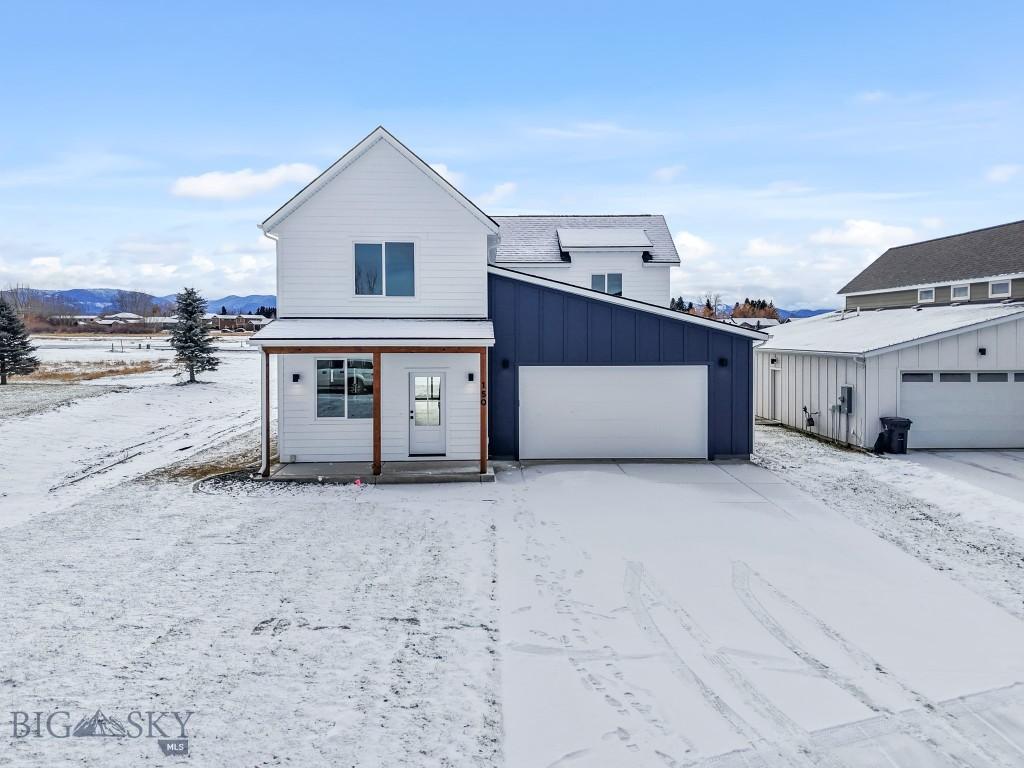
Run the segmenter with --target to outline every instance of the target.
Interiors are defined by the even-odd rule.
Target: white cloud
[[[920,223],[923,228],[931,230],[937,229],[943,225],[943,219],[939,217],[925,217],[921,219]]]
[[[509,181],[497,184],[492,190],[487,193],[478,196],[476,201],[482,206],[493,205],[504,200],[514,194],[518,190],[518,185],[514,182]]]
[[[232,172],[212,171],[197,176],[183,177],[176,180],[171,191],[176,196],[218,199],[238,199],[269,191],[283,184],[306,184],[317,175],[318,169],[311,165],[302,163],[280,164],[264,171],[255,171],[250,168]]]
[[[558,139],[597,139],[634,134],[638,131],[625,128],[613,122],[581,122],[562,127],[546,127],[536,128],[532,132],[541,136]]]
[[[714,246],[706,240],[692,233],[685,231],[679,231],[674,236],[674,241],[678,252],[682,259],[699,259],[708,256],[714,252]]]
[[[757,237],[749,240],[744,251],[745,254],[753,257],[772,257],[785,255],[793,253],[793,248],[783,244],[770,241],[764,238]]]
[[[985,177],[987,181],[994,183],[1006,183],[1018,175],[1024,168],[1024,166],[1017,164],[1000,164],[990,167],[986,172]]]
[[[824,228],[812,234],[809,239],[813,243],[823,245],[844,246],[880,249],[910,242],[914,236],[914,230],[908,227],[889,225],[877,221],[862,219],[846,219],[840,228]]]
[[[29,266],[41,272],[55,272],[60,270],[62,265],[60,258],[56,257],[38,257],[30,259]]]
[[[672,165],[659,168],[652,172],[652,176],[655,180],[664,183],[668,183],[673,181],[686,170],[686,166],[681,164],[676,165]]]
[[[453,170],[443,163],[436,163],[429,166],[434,170],[452,185],[458,187],[462,185],[465,180],[465,174]]]

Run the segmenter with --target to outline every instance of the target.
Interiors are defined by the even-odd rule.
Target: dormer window
[[[592,274],[591,279],[592,282],[591,289],[616,296],[622,296],[622,273],[607,273],[605,274]]]
[[[997,281],[993,281],[989,283],[989,298],[1009,298],[1011,294],[1011,284],[1009,280],[1001,280]]]
[[[935,300],[935,288],[923,288],[918,290],[918,303],[933,303]]]
[[[968,301],[970,298],[970,288],[969,284],[951,285],[951,301]]]
[[[378,242],[374,243],[356,243],[354,253],[354,272],[355,294],[359,296],[403,296],[410,297],[415,295],[415,287],[414,244],[410,242]]]

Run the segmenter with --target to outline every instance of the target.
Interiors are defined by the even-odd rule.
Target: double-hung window
[[[344,359],[317,359],[316,364],[316,417],[359,419],[371,418],[373,413],[374,385],[374,374],[373,361],[369,359],[348,358]]]
[[[375,243],[355,243],[354,259],[355,293],[362,296],[415,296],[415,269],[414,244],[409,242],[377,242]]]
[[[622,296],[622,273],[606,273],[604,274],[592,274],[591,279],[591,289],[599,291],[611,295]]]

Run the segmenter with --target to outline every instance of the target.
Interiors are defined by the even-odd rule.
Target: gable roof
[[[664,217],[660,215],[521,215],[517,216],[497,216],[493,218],[500,226],[500,241],[497,247],[495,262],[501,264],[562,263],[562,245],[559,239],[560,234],[577,229],[585,231],[578,237],[579,242],[596,242],[597,230],[613,230],[628,231],[634,238],[641,230],[652,245],[644,251],[651,255],[644,260],[649,263],[678,265],[680,260]],[[610,234],[613,238],[620,235]]]
[[[378,127],[336,161],[259,225],[266,234],[270,232],[311,197],[380,141],[386,141],[415,166],[429,177],[495,234],[498,230],[498,224],[429,165],[396,138],[382,126]]]
[[[767,333],[748,329],[722,321],[705,318],[669,309],[665,307],[638,300],[620,296],[616,296],[592,289],[582,287],[545,277],[529,274],[505,267],[494,265],[488,265],[489,274],[554,289],[629,309],[641,311],[686,323],[691,323],[719,331],[762,341],[768,338]]]
[[[844,294],[913,287],[935,283],[944,283],[1024,273],[1024,220],[888,249],[837,293]]]
[[[931,306],[919,309],[911,308],[888,309],[859,312],[835,312],[789,322],[769,329],[770,339],[757,349],[842,355],[873,355],[895,347],[914,344],[936,338],[1024,317],[1024,303]]]

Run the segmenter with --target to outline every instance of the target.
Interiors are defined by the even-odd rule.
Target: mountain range
[[[155,296],[140,292],[128,292],[116,289],[103,288],[87,289],[78,288],[63,290],[27,289],[32,295],[42,301],[73,309],[80,314],[101,314],[123,309],[125,294],[130,294],[132,308],[147,304],[162,311],[172,309],[175,304],[175,295]],[[254,313],[259,306],[276,307],[276,296],[260,294],[242,296],[232,295],[208,298],[208,311],[219,312],[223,306],[229,313],[238,314]]]

